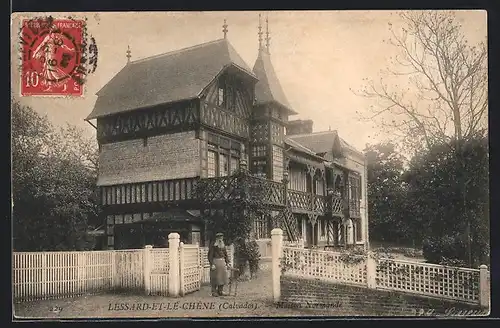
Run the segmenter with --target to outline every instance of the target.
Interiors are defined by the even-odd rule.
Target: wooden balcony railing
[[[330,197],[330,201],[331,211],[332,215],[341,216],[343,216],[343,211],[344,207],[343,204],[344,202],[341,196],[332,195],[328,197]]]
[[[251,202],[261,202],[268,205],[281,207],[285,206],[285,187],[283,183],[273,181],[249,175],[240,175],[238,176],[233,176],[213,178],[208,178],[199,180],[197,189],[198,194],[197,198],[206,203],[234,200],[238,200],[244,198]],[[349,208],[349,213],[350,217],[356,218],[360,217],[360,204],[359,200],[351,200],[347,201],[338,195],[327,195],[329,196],[316,195],[306,192],[294,190],[287,190],[287,202],[292,212],[311,212],[320,215],[325,215],[344,216],[344,209]]]
[[[327,209],[326,197],[321,195],[313,195],[314,199],[314,201],[313,206],[314,204],[313,210],[314,212],[325,213],[326,207]]]
[[[312,194],[310,193],[294,190],[288,190],[287,193],[288,199],[288,203],[292,210],[311,210],[311,198]]]
[[[263,202],[261,203],[277,206],[284,206],[284,185],[281,183],[261,178],[248,175],[239,175],[235,176],[231,176],[200,179],[197,185],[196,198],[205,203],[220,202],[234,200],[240,200],[244,198],[248,201],[253,202]]]
[[[256,201],[260,201],[270,205],[283,206],[285,205],[285,187],[283,183],[278,182],[270,180],[263,178],[252,176],[245,176],[246,181],[246,185],[250,186],[248,191],[247,189],[247,196]]]

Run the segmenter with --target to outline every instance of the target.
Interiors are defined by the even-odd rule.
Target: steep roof
[[[91,119],[121,112],[167,103],[190,99],[198,97],[203,89],[223,70],[227,67],[233,65],[256,79],[249,67],[226,39],[218,40],[175,51],[131,62],[118,73],[97,93],[98,97],[93,110],[87,119]]]
[[[275,102],[284,107],[288,110],[289,114],[297,114],[291,107],[280,84],[273,67],[269,54],[262,50],[260,50],[256,61],[253,68],[253,71],[259,80],[255,87],[255,95],[257,104],[262,104],[270,102]]]

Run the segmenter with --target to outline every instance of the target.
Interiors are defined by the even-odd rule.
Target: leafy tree
[[[21,106],[18,102],[12,101],[12,185],[14,249],[18,251],[67,250],[87,249],[93,247],[93,240],[86,235],[90,223],[97,223],[96,167],[91,165],[84,158],[91,159],[92,144],[87,140],[79,136],[79,130],[69,126],[58,131],[55,130],[46,117],[42,117],[29,107]]]
[[[367,161],[368,183],[369,220],[370,238],[375,241],[402,243],[411,239],[411,224],[408,224],[405,209],[405,187],[402,177],[404,170],[404,158],[395,148],[395,144],[388,142],[371,145],[366,145],[365,154]]]
[[[435,262],[451,260],[461,264],[476,267],[481,264],[489,263],[489,194],[488,143],[487,138],[475,138],[467,141],[463,146],[463,151],[459,159],[451,149],[455,145],[436,145],[429,151],[414,157],[410,163],[410,167],[404,178],[408,185],[408,198],[415,217],[420,219],[420,229],[425,232],[424,255],[428,260]],[[465,194],[461,185],[456,182],[463,176],[467,177]]]

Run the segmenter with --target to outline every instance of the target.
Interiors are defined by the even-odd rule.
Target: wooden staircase
[[[289,207],[285,207],[281,213],[280,216],[279,224],[282,230],[284,230],[286,233],[287,240],[290,241],[295,242],[299,240],[300,236],[298,224],[296,219],[291,211]]]

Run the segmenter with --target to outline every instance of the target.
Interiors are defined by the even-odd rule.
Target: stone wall
[[[290,277],[285,275],[280,278],[281,293],[280,306],[289,308],[293,307],[325,309],[330,309],[332,314],[343,315],[384,316],[413,316],[417,315],[438,316],[461,316],[488,315],[487,311],[483,311],[477,306],[405,294],[398,292],[392,292],[338,284],[312,279]]]

